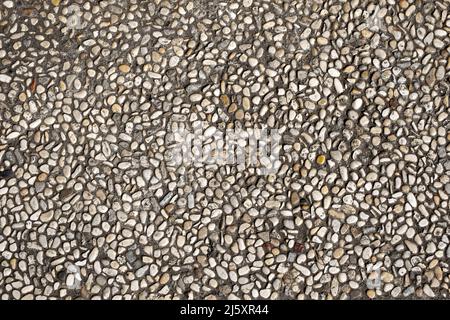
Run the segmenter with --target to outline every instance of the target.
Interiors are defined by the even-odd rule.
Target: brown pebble
[[[42,182],[46,181],[46,180],[48,176],[48,174],[46,173],[42,173],[38,175],[37,180],[37,181]]]
[[[228,112],[231,113],[232,113],[236,112],[237,108],[237,105],[234,103],[232,103],[228,108]]]
[[[221,94],[220,99],[222,102],[224,106],[228,107],[230,104],[230,100],[228,96],[226,95],[222,95]]]
[[[35,78],[34,78],[31,83],[30,85],[30,89],[32,93],[35,93],[37,85],[37,82]]]
[[[299,192],[293,191],[291,194],[290,199],[292,206],[295,207],[299,205],[300,201],[300,197],[298,193]]]
[[[175,208],[175,205],[173,204],[170,204],[166,205],[164,209],[165,209],[165,211],[169,214],[173,212]]]
[[[305,248],[303,244],[299,242],[296,242],[294,245],[293,250],[295,253],[299,253],[298,254],[303,252]]]

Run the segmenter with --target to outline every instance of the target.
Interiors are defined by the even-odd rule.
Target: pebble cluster
[[[444,299],[450,297],[450,102],[450,0],[73,0],[0,0],[0,299]],[[202,121],[221,129],[251,128],[264,125],[283,132],[278,172],[260,176],[253,167],[240,170],[233,165],[199,164],[172,167],[167,160],[167,138],[175,128],[191,128]]]

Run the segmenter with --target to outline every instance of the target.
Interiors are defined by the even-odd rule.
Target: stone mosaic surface
[[[450,106],[450,0],[355,0],[349,1],[327,0],[164,0],[0,0],[0,299],[445,299],[449,297],[450,230]],[[238,131],[245,153],[249,150],[242,142],[264,127],[281,135],[275,160],[257,154],[257,161],[251,165],[233,160],[223,163],[217,160],[217,153],[190,161],[174,162],[172,156],[180,154],[175,136],[183,140],[200,127],[206,154],[219,145],[215,133]]]

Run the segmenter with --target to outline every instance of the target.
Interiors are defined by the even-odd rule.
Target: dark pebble
[[[13,175],[13,170],[11,169],[7,169],[3,171],[0,171],[0,178],[6,179],[12,177]]]

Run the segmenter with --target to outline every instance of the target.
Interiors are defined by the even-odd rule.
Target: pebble
[[[13,77],[8,76],[10,75],[0,74],[0,82],[9,83],[11,82],[12,78]]]
[[[125,64],[121,64],[120,66],[119,64],[119,70],[124,73],[126,73],[130,72],[131,69],[129,65]]]
[[[326,159],[327,158],[323,155],[319,155],[316,160],[317,164],[322,165],[325,163]]]
[[[352,104],[352,106],[355,110],[359,110],[362,106],[363,104],[363,100],[361,98],[357,98]]]
[[[414,194],[412,193],[408,193],[407,196],[407,200],[410,205],[414,208],[418,207],[417,206],[417,200]]]

